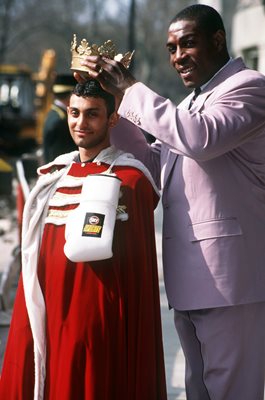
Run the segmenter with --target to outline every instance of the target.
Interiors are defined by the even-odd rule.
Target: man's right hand
[[[84,66],[88,68],[87,79],[91,78],[96,79],[99,81],[103,89],[109,92],[114,95],[118,102],[122,100],[125,90],[137,82],[133,75],[124,67],[122,63],[105,57],[97,56],[88,56],[80,63]],[[83,82],[85,79],[83,73],[81,76],[77,71],[73,74],[78,82]]]

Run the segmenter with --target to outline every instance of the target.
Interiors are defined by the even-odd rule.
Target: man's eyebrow
[[[194,33],[186,33],[188,34],[184,34],[181,38],[180,36],[179,41],[180,42],[190,39],[194,39],[196,36],[196,34]],[[171,47],[176,47],[176,44],[174,42],[168,41],[166,44],[167,47],[173,46]]]
[[[99,110],[99,107],[90,107],[92,108],[88,108],[84,111],[95,111]],[[69,109],[74,110],[79,110],[79,108],[74,106],[69,106]]]

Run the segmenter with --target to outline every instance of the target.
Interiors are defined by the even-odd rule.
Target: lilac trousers
[[[186,360],[185,380],[187,400],[264,400],[265,368],[265,302],[251,304],[190,311],[180,311],[174,310],[174,316],[175,324]]]

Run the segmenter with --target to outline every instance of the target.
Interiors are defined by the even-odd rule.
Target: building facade
[[[234,15],[233,22],[231,49],[235,56],[242,56],[248,66],[257,70],[265,74],[265,5],[263,0],[242,0],[238,2],[236,11]]]
[[[227,32],[227,38],[229,50],[234,57],[241,56],[244,60],[248,67],[255,69],[265,74],[265,0],[206,0],[202,1],[199,1],[199,3],[207,4],[215,8],[223,17]]]

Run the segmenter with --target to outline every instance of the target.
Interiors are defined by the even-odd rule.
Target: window
[[[258,63],[259,59],[258,55],[258,51],[257,47],[253,47],[243,50],[243,57],[245,62],[248,67],[253,69],[258,70]]]

